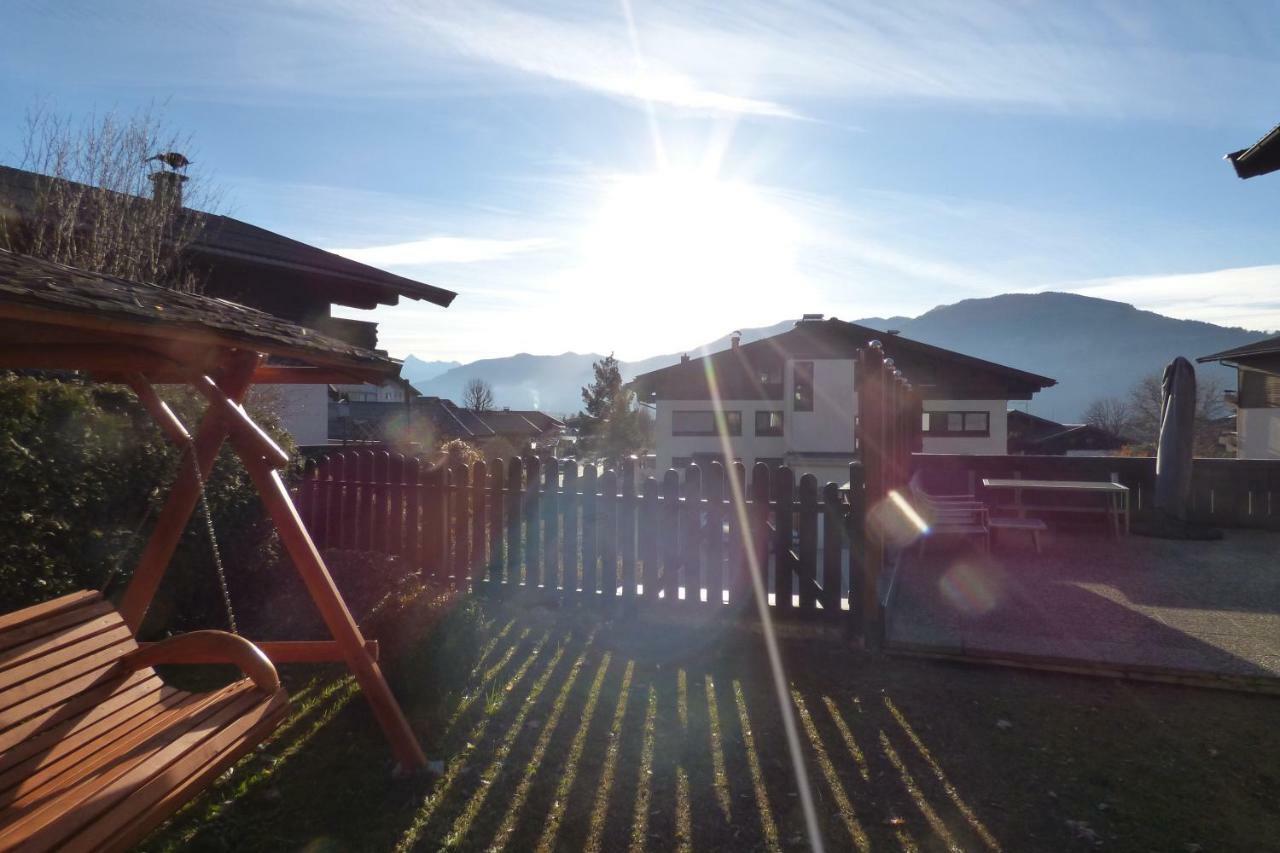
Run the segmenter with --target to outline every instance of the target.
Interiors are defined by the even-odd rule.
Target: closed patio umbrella
[[[1194,368],[1188,360],[1180,356],[1169,363],[1163,372],[1160,429],[1157,446],[1156,469],[1155,508],[1180,521],[1186,521],[1190,494],[1196,400],[1196,381]]]

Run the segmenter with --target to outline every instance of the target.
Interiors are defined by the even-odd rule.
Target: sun
[[[748,183],[676,171],[617,176],[608,181],[597,211],[583,233],[583,282],[602,304],[624,311],[629,321],[620,338],[607,344],[622,354],[644,355],[693,344],[711,333],[721,335],[738,325],[773,322],[797,312],[795,289],[803,284],[797,270],[799,226],[785,208]]]

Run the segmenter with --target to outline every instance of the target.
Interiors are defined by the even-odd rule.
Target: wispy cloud
[[[1255,330],[1280,330],[1280,265],[1265,265],[1192,273],[1114,277],[1055,285],[1043,290],[1058,290],[1131,303],[1140,308],[1169,316]]]
[[[358,248],[333,248],[328,251],[356,261],[377,266],[420,266],[436,264],[462,264],[492,261],[546,249],[556,245],[558,241],[542,238],[512,239],[508,240],[444,236],[434,236],[422,240]]]

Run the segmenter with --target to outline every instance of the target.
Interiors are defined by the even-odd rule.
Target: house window
[[[783,436],[783,411],[756,411],[755,416],[755,436]]]
[[[742,419],[740,411],[727,411],[698,410],[694,411],[673,411],[672,416],[672,436],[715,436],[721,434],[732,436],[740,436],[742,431]]]
[[[923,431],[932,436],[945,436],[988,437],[990,433],[990,413],[983,411],[930,411],[923,414]]]
[[[812,412],[814,408],[814,388],[813,384],[814,370],[814,363],[810,361],[794,362],[793,369],[793,410],[799,412]]]

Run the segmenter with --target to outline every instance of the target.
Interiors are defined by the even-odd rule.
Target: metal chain
[[[205,481],[201,472],[199,462],[193,454],[191,458],[199,489],[199,495],[205,522],[205,527],[213,559],[230,630],[234,634],[238,634],[238,630],[220,552],[216,537],[212,516],[207,499]],[[190,448],[195,446],[191,443],[186,446]]]

